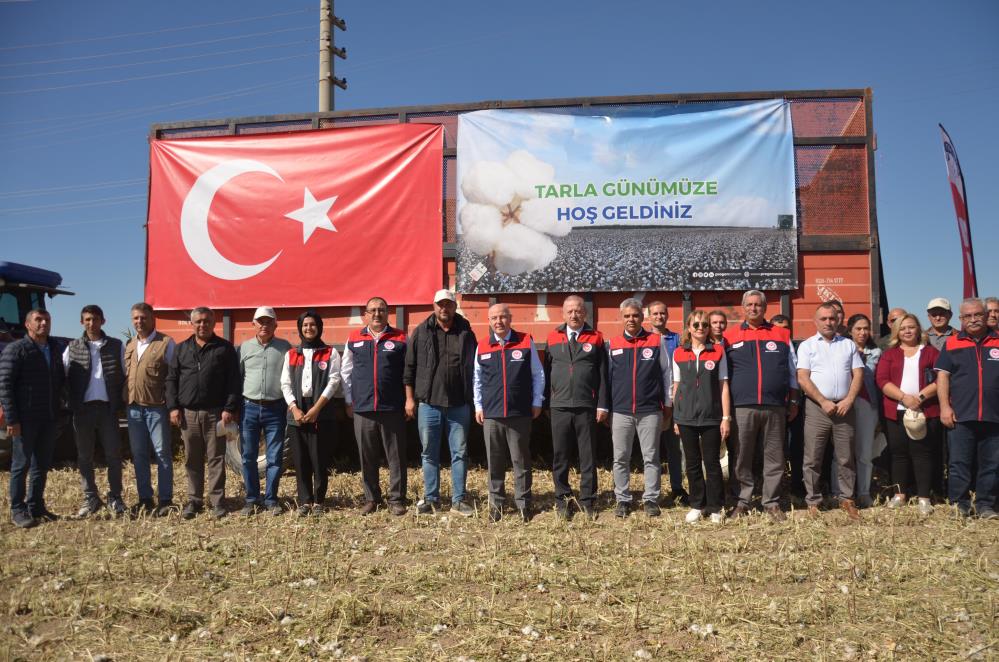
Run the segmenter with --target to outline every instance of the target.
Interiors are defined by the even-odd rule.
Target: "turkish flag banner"
[[[372,296],[381,296],[394,305],[428,303],[442,282],[442,186],[443,126],[430,124],[398,124],[272,134],[151,141],[145,299],[158,309],[187,309],[202,305],[217,308],[292,307],[362,305]]]

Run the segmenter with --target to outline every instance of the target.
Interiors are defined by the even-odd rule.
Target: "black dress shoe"
[[[587,519],[591,521],[596,519],[596,512],[593,506],[587,503],[582,505],[582,511]]]
[[[619,501],[616,506],[615,511],[615,515],[619,518],[627,518],[630,513],[630,507],[627,502]]]
[[[530,522],[533,517],[533,511],[530,506],[523,508],[518,510],[520,519],[525,523]]]
[[[657,517],[661,515],[661,508],[656,502],[652,501],[644,501],[644,511],[647,517]]]
[[[564,520],[569,520],[569,506],[567,500],[558,497],[555,501],[555,509],[556,515],[559,519]]]
[[[499,522],[502,518],[502,511],[500,508],[493,506],[489,506],[489,521],[494,523]]]
[[[202,511],[203,507],[200,503],[192,502],[188,502],[184,507],[182,513],[183,519],[188,520],[194,519],[196,515]]]
[[[32,517],[37,520],[41,522],[53,522],[59,520],[60,516],[50,511],[47,508],[40,511],[41,512],[32,513]]]
[[[153,513],[155,517],[166,517],[177,508],[176,507],[172,500],[159,501],[158,506]]]

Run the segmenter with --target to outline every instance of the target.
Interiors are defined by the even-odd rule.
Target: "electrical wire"
[[[127,187],[147,183],[146,178],[134,178],[136,179],[113,180],[104,182],[32,189],[21,190],[5,192],[0,192],[0,198],[31,197],[46,194],[69,192],[77,192],[99,190],[103,189]]]
[[[304,57],[314,57],[313,53],[302,54],[215,66],[188,70],[145,75],[112,80],[97,81],[39,88],[16,90],[6,90],[0,91],[0,96],[22,95],[26,94],[109,85],[177,76],[210,71],[216,71],[303,58]]]
[[[224,21],[166,28],[149,31],[126,33],[44,43],[29,44],[0,47],[0,51],[6,51],[57,46],[72,44],[87,43],[117,39],[168,33],[201,28],[235,24],[308,13],[312,10],[296,10],[292,11],[252,17],[246,17]]]

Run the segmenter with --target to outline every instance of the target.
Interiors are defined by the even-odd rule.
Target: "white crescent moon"
[[[232,262],[220,253],[212,242],[208,230],[208,215],[214,196],[220,188],[233,178],[244,173],[259,172],[268,174],[284,182],[279,174],[267,165],[251,159],[237,159],[221,163],[206,171],[198,177],[185,199],[182,209],[180,222],[182,241],[191,259],[206,273],[222,280],[241,280],[254,276],[269,267],[280,256],[281,250],[267,261],[252,265],[245,265]]]

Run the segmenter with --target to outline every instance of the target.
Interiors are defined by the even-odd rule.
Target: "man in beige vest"
[[[155,331],[155,313],[149,304],[142,302],[134,305],[131,310],[132,322],[137,334],[127,344],[125,349],[126,397],[129,435],[139,501],[133,508],[133,515],[144,514],[166,516],[173,506],[173,463],[168,412],[166,405],[166,379],[175,344],[173,339]],[[153,501],[150,450],[155,453],[157,468],[158,508]]]

